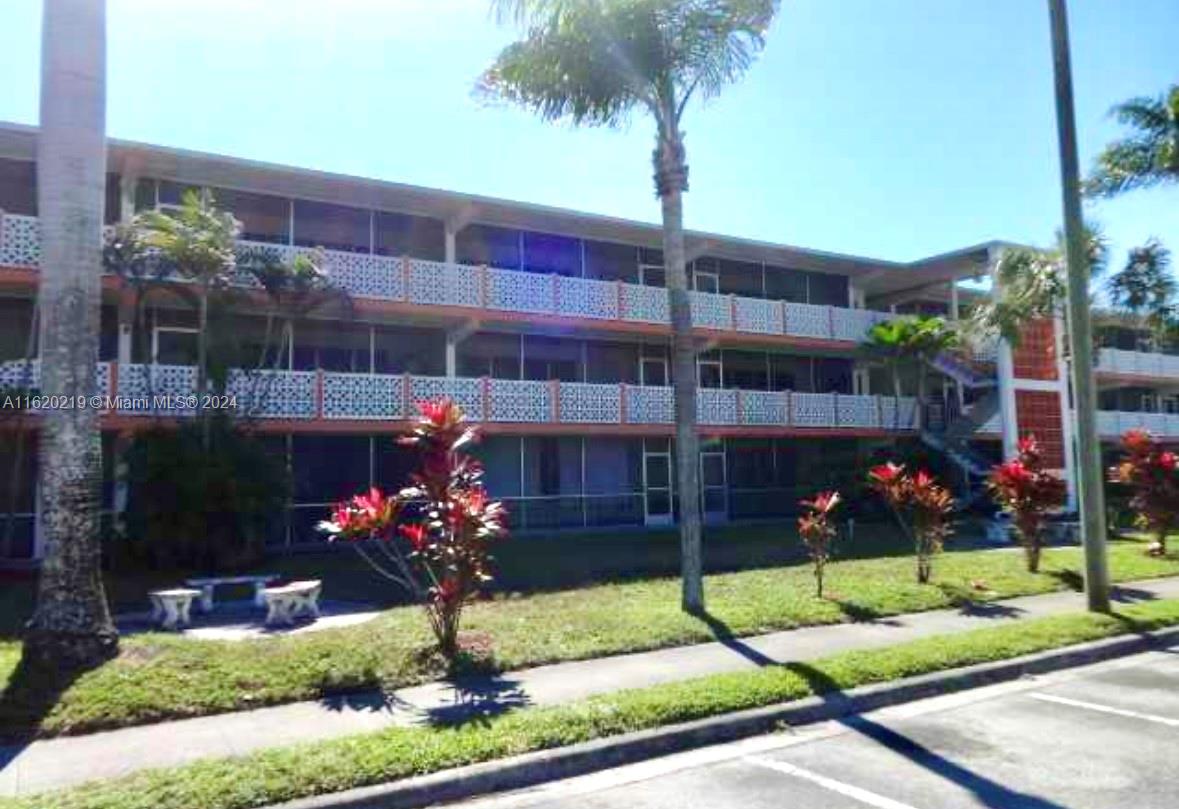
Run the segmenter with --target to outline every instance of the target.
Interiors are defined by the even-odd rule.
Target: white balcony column
[[[996,363],[1003,459],[1014,458],[1018,448],[1018,428],[1016,406],[1013,352],[1010,343],[1000,337],[997,341],[996,352]],[[996,297],[1000,295],[999,285],[996,270],[997,262],[991,261],[992,293]]]
[[[120,209],[119,222],[128,223],[135,215],[135,193],[139,178],[135,173],[125,173],[120,176],[119,186],[120,190]]]
[[[445,354],[445,373],[448,378],[453,378],[457,376],[457,342],[449,332],[446,339]]]
[[[134,312],[129,303],[120,302],[117,311],[117,359],[119,366],[124,368],[132,363],[134,322]],[[111,390],[111,394],[116,395],[117,391]]]
[[[445,243],[444,250],[444,259],[446,263],[451,264],[456,263],[456,257],[457,253],[456,242],[457,230],[452,229],[448,222],[445,229],[444,236]]]
[[[956,321],[960,319],[960,312],[959,291],[956,281],[949,281],[949,301],[950,319]]]
[[[1063,457],[1065,466],[1064,475],[1067,487],[1067,496],[1066,509],[1070,511],[1077,509],[1077,498],[1076,473],[1077,467],[1076,448],[1074,438],[1073,408],[1070,399],[1070,373],[1064,350],[1064,318],[1058,314],[1053,320],[1055,355],[1057,359],[1057,376],[1059,383],[1060,410],[1061,414]]]

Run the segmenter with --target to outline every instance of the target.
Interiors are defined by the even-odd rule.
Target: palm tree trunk
[[[659,139],[655,153],[656,184],[662,207],[664,268],[669,297],[672,340],[675,430],[676,476],[679,492],[679,520],[681,543],[682,609],[695,614],[704,610],[699,441],[696,429],[696,351],[693,343],[691,309],[687,285],[683,227],[683,193],[687,185],[683,146],[678,132]]]
[[[105,182],[105,3],[92,0],[45,0],[43,9],[41,108],[38,144],[38,204],[42,236],[42,254],[40,274],[42,393],[51,396],[88,397],[95,393],[100,304],[101,230]],[[88,406],[49,410],[44,416],[39,464],[39,508],[44,549],[36,607],[25,636],[24,655],[29,664],[65,669],[94,664],[116,652],[118,639],[104,595],[101,571],[99,506],[101,446],[96,411]]]

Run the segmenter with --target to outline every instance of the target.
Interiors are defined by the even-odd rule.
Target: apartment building
[[[110,226],[142,210],[178,204],[185,188],[206,188],[241,221],[243,246],[258,245],[284,256],[321,248],[330,277],[351,299],[346,311],[322,311],[300,321],[280,355],[266,354],[261,307],[246,306],[232,315],[232,339],[250,366],[229,372],[227,389],[291,469],[294,483],[288,518],[273,528],[275,549],[318,543],[314,527],[332,501],[372,484],[394,487],[403,481],[410,461],[393,441],[422,400],[449,395],[485,428],[480,453],[491,493],[507,502],[515,530],[670,525],[680,507],[674,489],[668,310],[658,226],[553,208],[112,140],[109,145],[105,221]],[[897,311],[934,311],[954,318],[973,293],[958,282],[988,275],[1002,246],[991,243],[911,263],[896,263],[690,231],[687,240],[698,375],[703,512],[712,521],[773,517],[793,512],[798,497],[860,473],[869,454],[902,438],[917,438],[917,401],[897,396],[859,355],[868,328]],[[123,281],[104,277],[98,389],[121,400],[102,414],[106,507],[123,508],[115,471],[129,436],[150,425],[185,417],[134,404],[147,395],[191,393],[195,385],[196,315],[178,298],[158,297],[139,331]],[[35,164],[36,129],[0,124],[0,389],[36,385],[37,364],[30,332],[39,261]],[[1009,348],[990,356],[939,359],[925,438],[970,473],[973,452],[1003,435],[999,389],[1015,392]],[[16,459],[8,449],[0,468],[15,494],[0,558],[20,562],[38,558],[34,451]]]

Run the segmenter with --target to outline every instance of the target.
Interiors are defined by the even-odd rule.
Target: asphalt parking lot
[[[1179,796],[1179,647],[1092,666],[908,704],[836,722],[830,722],[645,762],[524,791],[462,804],[465,809],[656,809],[771,809],[968,809],[1177,809]]]

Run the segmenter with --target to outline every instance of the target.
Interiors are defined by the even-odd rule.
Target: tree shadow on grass
[[[826,599],[830,603],[837,607],[842,615],[850,622],[857,623],[868,623],[895,626],[900,625],[900,621],[893,616],[887,616],[883,613],[870,607],[847,601],[834,597]]]
[[[39,665],[22,656],[0,696],[0,771],[8,766],[36,737],[45,719],[52,711],[62,696],[87,669],[61,670]]]
[[[709,628],[717,642],[747,659],[759,667],[776,665],[780,662],[759,651],[737,637],[724,621],[706,610],[694,613],[694,616],[703,622]]]
[[[935,775],[971,792],[981,805],[993,809],[1067,809],[1064,805],[1011,789],[943,756],[913,738],[863,715],[854,715],[838,719],[840,723]],[[805,663],[788,663],[785,667],[801,676],[810,686],[816,695],[837,708],[846,704],[848,699],[837,683],[826,674]]]

